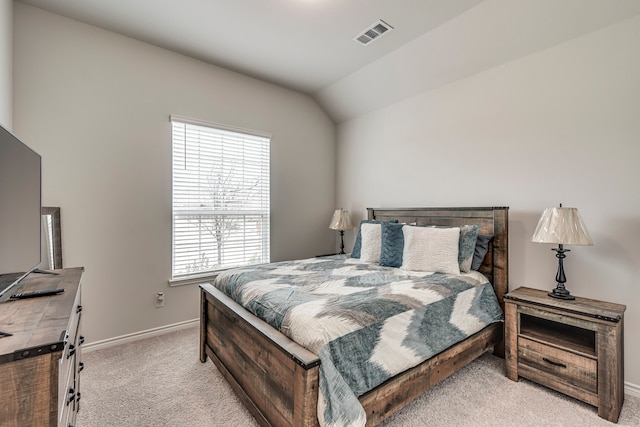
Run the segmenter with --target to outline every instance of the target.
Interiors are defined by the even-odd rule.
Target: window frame
[[[254,142],[258,145],[262,142],[266,143],[266,154],[264,152],[265,147],[261,147],[256,157],[260,164],[260,187],[262,191],[259,191],[255,200],[259,200],[258,206],[248,209],[237,207],[231,210],[227,207],[215,209],[211,206],[201,204],[196,208],[183,205],[181,209],[183,213],[188,212],[196,212],[198,217],[205,215],[213,216],[225,215],[241,217],[246,221],[247,216],[260,218],[256,224],[257,229],[262,235],[253,241],[258,243],[258,248],[261,253],[259,263],[270,262],[270,224],[271,220],[270,205],[271,192],[270,187],[271,174],[270,167],[270,157],[272,134],[211,122],[193,119],[175,115],[170,115],[171,129],[171,160],[172,164],[171,173],[172,184],[171,197],[171,215],[172,219],[171,234],[171,277],[168,283],[172,286],[201,283],[205,280],[214,278],[222,271],[231,268],[254,264],[245,263],[215,267],[205,271],[177,274],[176,255],[176,173],[175,169],[176,151],[175,124],[184,125],[186,133],[191,125],[209,129],[221,139],[218,143],[225,144],[223,134],[227,133],[238,134],[239,139],[252,137],[265,140]],[[198,199],[202,197],[202,188],[193,199],[199,204]],[[212,156],[227,159],[232,158],[216,153]],[[266,183],[262,182],[265,177],[264,162],[266,162]],[[242,239],[240,244],[243,248],[245,239]],[[242,163],[244,172],[247,164]],[[246,185],[243,177],[240,182]],[[198,230],[197,235],[201,236],[202,232]],[[247,231],[244,223],[243,233]],[[187,136],[182,142],[187,143]],[[220,160],[223,166],[225,160]],[[226,142],[226,144],[233,144],[233,142]],[[239,201],[240,206],[245,203]],[[266,202],[266,210],[264,206]]]

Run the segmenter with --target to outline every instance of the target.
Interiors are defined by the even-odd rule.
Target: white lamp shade
[[[348,212],[348,211],[341,209],[337,209],[334,213],[330,223],[329,228],[335,230],[348,230],[352,229],[352,226]]]
[[[577,208],[559,207],[545,209],[539,221],[532,238],[532,242],[590,246],[593,242],[579,213]]]

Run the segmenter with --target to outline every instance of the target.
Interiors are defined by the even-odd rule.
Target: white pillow
[[[460,231],[458,228],[435,228],[425,227],[403,226],[404,239],[403,260],[402,269],[407,270],[436,272],[456,274],[460,274],[458,259],[458,246]]]
[[[380,259],[381,247],[381,224],[362,223],[361,228],[361,254],[360,259],[363,261],[378,263]]]

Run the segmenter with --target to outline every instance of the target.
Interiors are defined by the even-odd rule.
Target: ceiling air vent
[[[367,45],[376,39],[380,38],[389,31],[393,29],[390,25],[383,21],[379,20],[357,35],[353,40],[354,40],[363,45]]]

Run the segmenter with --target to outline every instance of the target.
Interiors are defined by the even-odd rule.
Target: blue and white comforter
[[[321,426],[365,426],[366,417],[357,397],[395,375],[413,367],[479,331],[491,323],[503,320],[503,314],[491,285],[483,275],[477,272],[459,275],[405,271],[397,268],[384,267],[341,256],[274,263],[226,271],[217,277],[214,286],[293,340],[321,358],[319,388],[318,418]]]

